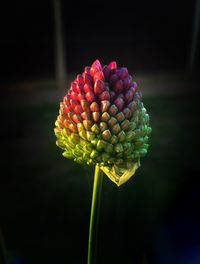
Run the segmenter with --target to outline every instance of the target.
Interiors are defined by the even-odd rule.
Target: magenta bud
[[[129,89],[132,84],[132,78],[130,75],[123,80],[123,85],[125,90]]]
[[[127,76],[128,78],[129,73],[128,75],[128,69],[124,67],[122,67],[121,70],[120,75],[120,77],[123,81]]]
[[[115,84],[118,80],[119,79],[117,75],[115,74],[113,74],[110,78],[109,82],[110,86],[114,86]]]
[[[110,101],[108,100],[110,100],[110,95],[108,91],[104,91],[104,92],[100,94],[99,98],[101,101],[106,100]]]
[[[116,70],[117,68],[117,63],[114,61],[113,61],[109,63],[108,68],[111,70]]]
[[[121,98],[117,98],[114,102],[118,109],[121,110],[122,110],[122,109],[124,105],[124,100]]]
[[[101,80],[97,80],[94,85],[94,93],[98,95],[102,93],[104,90],[105,92],[105,85],[103,81]]]
[[[121,93],[123,90],[123,81],[122,80],[118,80],[115,84],[114,89],[116,93]]]
[[[77,83],[73,82],[71,84],[71,88],[74,92],[79,93],[80,91],[79,86],[78,88]]]
[[[93,102],[90,106],[90,110],[93,112],[99,112],[100,108],[99,110],[99,104],[98,106],[97,102]]]
[[[125,96],[126,102],[128,103],[132,101],[134,96],[134,92],[133,91],[129,89],[130,90],[126,91]]]
[[[86,100],[90,103],[94,101],[95,101],[95,97],[93,92],[87,92],[85,96]]]
[[[110,71],[107,65],[106,64],[103,68],[103,71],[105,79],[108,80],[110,76]]]

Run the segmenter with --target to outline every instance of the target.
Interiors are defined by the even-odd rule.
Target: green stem
[[[88,249],[88,255],[87,264],[94,264],[95,262],[95,255],[96,251],[95,249],[95,245],[97,245],[97,231],[99,215],[100,201],[101,196],[102,182],[103,174],[98,165],[96,165],[95,170],[93,187],[92,202],[91,206],[90,223],[89,230]]]

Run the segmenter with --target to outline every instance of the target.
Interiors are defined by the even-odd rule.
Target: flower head
[[[56,144],[64,151],[62,156],[72,159],[77,162],[91,164],[98,164],[108,177],[119,186],[129,179],[140,165],[140,157],[144,156],[147,152],[148,146],[148,137],[151,131],[149,124],[149,116],[141,101],[142,97],[137,85],[125,67],[118,68],[116,62],[114,61],[107,65],[102,66],[99,60],[95,60],[91,67],[86,66],[82,74],[78,74],[75,80],[71,84],[70,88],[60,104],[59,114],[56,121],[55,134],[57,138]]]

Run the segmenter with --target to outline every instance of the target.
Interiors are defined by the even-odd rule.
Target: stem
[[[97,244],[97,231],[99,215],[100,203],[101,192],[102,186],[102,182],[103,174],[98,165],[96,165],[95,168],[94,180],[93,187],[92,202],[91,206],[90,223],[89,230],[88,249],[88,255],[87,264],[94,264],[95,262],[95,254],[96,252],[94,244],[98,245]]]

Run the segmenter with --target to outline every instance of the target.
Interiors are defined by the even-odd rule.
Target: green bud
[[[127,120],[124,120],[121,124],[121,128],[126,131],[127,130],[129,129],[129,124],[130,124],[129,120],[125,119]]]
[[[90,141],[94,140],[96,136],[95,135],[93,132],[87,131],[86,130],[87,140]]]
[[[113,144],[117,143],[118,141],[118,137],[115,135],[114,134],[111,138],[110,143]]]
[[[107,124],[104,122],[100,122],[99,126],[101,131],[105,131],[107,128]]]
[[[97,150],[101,150],[105,148],[106,146],[106,141],[102,140],[98,140],[97,145]]]
[[[114,148],[115,148],[115,151],[118,152],[122,152],[123,151],[123,147],[122,144],[118,143],[117,143]]]
[[[125,141],[126,137],[126,135],[124,131],[122,130],[118,135],[119,142],[121,142]]]
[[[96,123],[91,127],[91,131],[95,133],[96,134],[98,134],[100,130],[97,124]]]

